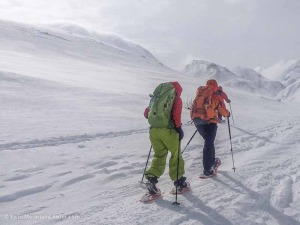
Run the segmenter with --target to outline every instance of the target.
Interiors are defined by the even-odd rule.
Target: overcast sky
[[[237,66],[254,67],[261,65],[266,68],[285,64],[300,58],[300,0],[83,0],[0,0],[0,19],[4,19],[29,23],[72,22],[102,32],[112,32],[143,46],[153,53],[158,59],[168,66],[180,70],[192,59],[202,59],[214,62],[230,68]]]

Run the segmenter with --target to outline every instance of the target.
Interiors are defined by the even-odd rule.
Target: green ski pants
[[[179,136],[177,132],[173,129],[161,128],[150,128],[150,139],[154,152],[154,157],[150,166],[145,173],[145,177],[152,177],[154,176],[158,178],[164,173],[165,169],[167,156],[168,154],[168,149],[171,153],[171,156],[169,160],[169,175],[172,181],[176,181],[177,179],[178,152],[178,147],[180,148],[179,143]],[[184,168],[184,162],[181,154],[181,150],[179,149],[179,164],[178,179],[182,177],[185,173]]]

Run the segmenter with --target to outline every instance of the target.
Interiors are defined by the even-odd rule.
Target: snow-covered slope
[[[90,38],[99,41],[117,48],[130,53],[146,58],[155,62],[159,61],[147,50],[141,46],[124,39],[120,36],[116,34],[108,33],[102,33],[91,30],[89,30],[76,24],[60,23],[53,23],[46,26],[57,29],[68,32],[68,33],[75,34]]]
[[[233,154],[236,172],[231,169],[233,165],[227,124],[219,124],[215,145],[217,155],[222,161],[219,173],[215,178],[204,180],[197,178],[202,171],[202,156],[203,140],[197,134],[187,147],[184,153],[186,175],[192,186],[192,192],[178,196],[179,207],[171,206],[176,197],[168,193],[174,185],[168,176],[168,167],[157,185],[162,191],[164,197],[151,204],[141,204],[139,199],[146,189],[140,182],[150,148],[148,123],[143,117],[144,108],[148,105],[149,95],[158,83],[168,81],[179,80],[183,88],[183,100],[194,95],[195,90],[200,84],[199,78],[176,73],[158,63],[85,37],[2,21],[0,27],[0,89],[1,108],[0,119],[0,224],[19,225],[64,225],[101,224],[108,225],[127,224],[186,224],[265,225],[300,224],[300,193],[299,150],[300,128],[299,105],[270,100],[256,95],[238,92],[230,88],[226,93],[230,96],[234,123],[231,127]],[[183,109],[182,122],[185,135],[181,145],[184,149],[196,128],[189,124],[189,111]],[[154,157],[151,152],[150,161]]]
[[[218,80],[219,83],[223,83],[232,79],[236,79],[240,78],[239,76],[231,72],[231,71],[226,68],[216,64],[202,60],[194,60],[189,64],[185,66],[184,72],[191,75],[204,79],[208,79],[210,78]]]
[[[287,100],[291,101],[300,102],[300,78],[299,80],[293,83],[287,87],[276,96],[276,99],[279,100]],[[297,104],[296,102],[295,104]]]
[[[285,71],[283,73],[280,77],[279,79],[287,86],[291,85],[292,84],[300,79],[300,60],[299,60],[295,63]]]
[[[157,61],[127,52],[95,40],[81,36],[69,34],[40,27],[35,27],[10,22],[0,21],[0,75],[9,79],[10,89],[2,88],[0,92],[7,97],[7,105],[2,110],[3,120],[6,126],[1,126],[8,138],[1,142],[4,143],[18,141],[23,138],[33,139],[46,138],[62,135],[76,135],[79,129],[87,133],[107,132],[117,129],[131,129],[137,127],[144,122],[142,118],[137,119],[134,123],[123,125],[125,119],[139,118],[140,110],[136,110],[134,106],[149,100],[148,94],[152,92],[153,86],[160,82],[177,79],[179,75]],[[32,103],[40,99],[39,106],[34,110],[30,110]],[[64,110],[65,101],[70,101],[69,108]],[[38,91],[45,89],[45,94],[40,95]],[[16,115],[9,113],[15,108]],[[18,96],[18,102],[23,104],[15,103],[16,99],[14,96]],[[17,117],[7,119],[5,115]],[[100,121],[114,121],[114,123],[106,123]],[[35,81],[42,84],[36,86]],[[60,120],[52,119],[60,116]],[[1,82],[7,84],[4,78]]]
[[[248,68],[237,67],[232,69],[233,72],[241,76],[252,84],[253,88],[257,93],[271,96],[275,96],[281,91],[284,89],[284,85],[281,83],[277,81],[273,81],[263,77],[263,76],[252,69]]]
[[[128,84],[128,91],[132,91],[131,85],[139,85],[140,80],[136,72],[138,70],[145,72],[150,72],[154,69],[161,72],[172,73],[174,72],[164,66],[157,60],[149,59],[142,56],[134,54],[89,38],[48,29],[37,27],[33,27],[0,21],[1,32],[0,35],[0,45],[1,55],[0,66],[2,71],[6,71],[64,83],[82,87],[86,86],[109,91],[112,91],[109,87],[113,87],[115,93],[117,92],[121,82],[125,82],[122,76],[136,77],[136,84]],[[118,79],[112,78],[112,74],[121,75]],[[98,77],[102,77],[100,82]]]
[[[260,74],[265,70],[265,68],[261,66],[256,66],[258,67],[253,68],[254,71]]]
[[[284,72],[282,74],[279,79],[286,85],[286,88],[279,93],[276,97],[277,100],[283,100],[294,101],[299,102],[300,100],[300,82],[300,60],[299,60],[291,66]]]

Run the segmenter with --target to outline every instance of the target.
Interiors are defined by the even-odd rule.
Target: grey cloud
[[[300,1],[296,0],[202,0],[154,0],[150,1],[142,0],[88,0],[84,1],[74,0],[45,0],[41,1],[29,0],[24,1],[20,0],[9,1],[1,0],[0,18],[29,22],[71,21],[102,32],[112,32],[117,33],[145,47],[164,63],[176,69],[181,69],[188,60],[194,58],[209,60],[228,67],[240,66],[253,67],[260,65],[267,67],[281,60],[289,60],[299,58],[300,46],[300,32],[298,28],[298,21],[300,21]]]

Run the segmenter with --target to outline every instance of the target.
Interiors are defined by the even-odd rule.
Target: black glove
[[[228,99],[228,103],[231,103],[231,101],[232,100]]]
[[[228,112],[228,114],[227,118],[231,117],[230,116],[230,112]]]
[[[175,129],[176,131],[179,135],[179,141],[181,141],[183,139],[184,135],[184,133],[181,127],[180,125],[180,127],[176,127]]]

